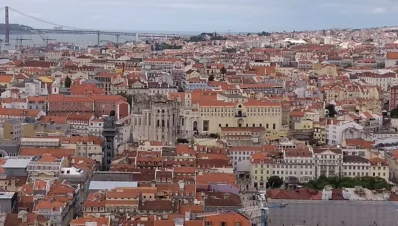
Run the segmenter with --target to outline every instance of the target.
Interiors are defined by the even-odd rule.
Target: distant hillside
[[[34,28],[28,26],[17,24],[10,24],[9,27],[10,25],[10,30],[15,32],[16,31],[26,31]],[[0,23],[0,34],[4,34],[5,32],[5,25],[4,23]]]

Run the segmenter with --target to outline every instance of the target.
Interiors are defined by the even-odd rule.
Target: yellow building
[[[320,64],[313,64],[313,68],[314,72],[318,74],[319,75],[330,75],[334,77],[337,77],[338,75],[338,71],[337,66],[333,65],[325,65],[327,66]]]
[[[193,69],[189,70],[186,72],[185,73],[185,78],[186,80],[190,80],[192,78],[200,78],[201,76],[201,74],[196,70],[191,70]]]
[[[322,91],[326,93],[324,101],[328,103],[332,101],[348,101],[359,98],[368,99],[372,99],[379,100],[380,97],[378,88],[373,86],[368,86],[356,84],[332,84],[320,88],[320,91]]]
[[[232,102],[216,100],[198,100],[197,103],[199,115],[199,122],[198,129],[199,133],[217,134],[221,132],[221,127],[264,127],[268,131],[279,131],[282,127],[282,108],[280,103],[259,101],[254,99],[245,99],[245,102]]]
[[[63,136],[67,133],[70,128],[70,125],[64,124],[57,124],[45,123],[35,122],[33,123],[29,123],[23,124],[23,137],[27,137],[48,136]]]
[[[250,174],[253,188],[261,189],[266,187],[266,182],[269,177],[270,173],[270,164],[269,166],[270,160],[266,153],[258,152],[257,152],[250,157]]]
[[[308,119],[304,119],[300,121],[297,121],[293,122],[293,128],[291,128],[295,131],[306,131],[313,130],[313,121]]]
[[[48,83],[46,84],[51,83],[54,81],[53,78],[45,76],[41,76],[40,78],[39,76],[39,80],[44,83]]]
[[[317,141],[317,143],[321,145],[326,144],[326,137],[327,133],[326,130],[326,123],[324,122],[314,122],[313,127],[314,132],[313,133],[313,139]]]
[[[386,180],[387,181],[389,181],[389,166],[386,160],[385,159],[377,158],[373,158],[369,159],[371,165],[370,170],[370,176],[376,177],[380,177]]]
[[[382,112],[382,104],[383,102],[377,99],[359,99],[358,97],[357,102],[358,100],[356,109],[360,111],[361,112],[366,112],[370,111],[376,114],[381,114]]]
[[[293,73],[296,69],[297,68],[287,67],[275,67],[275,71],[276,73],[280,73],[286,75],[292,75]]]
[[[314,112],[302,109],[290,112],[290,129],[294,131],[306,131],[311,130],[312,132],[314,120],[315,121],[319,121],[319,114],[314,113]]]
[[[14,76],[12,75],[3,75],[5,74],[1,75],[0,73],[0,86],[5,87],[3,88],[7,88],[10,87],[14,80]]]
[[[21,120],[11,119],[10,120],[4,121],[3,124],[3,139],[6,140],[19,140],[22,136],[22,122]]]

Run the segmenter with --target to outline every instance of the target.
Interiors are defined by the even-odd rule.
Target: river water
[[[88,46],[97,45],[97,35],[76,35],[66,34],[68,35],[62,34],[46,34],[42,37],[50,39],[56,39],[54,40],[48,41],[49,43],[54,42],[66,42],[77,45],[84,45]],[[2,50],[15,49],[15,45],[17,44],[15,39],[20,38],[27,39],[22,42],[23,46],[33,47],[34,46],[45,45],[45,41],[37,34],[29,34],[27,35],[10,35],[10,46],[5,46],[3,42]],[[119,43],[135,41],[135,36],[119,36]],[[105,35],[101,35],[99,40],[107,41],[116,42],[116,36]],[[201,34],[198,32],[167,32],[170,33],[186,35],[192,33],[191,35]],[[0,35],[0,39],[4,39],[4,35]],[[149,32],[152,33],[165,33],[163,32]],[[142,33],[149,33],[148,31]]]
[[[97,35],[71,35],[49,34],[43,38],[54,39],[56,40],[49,40],[48,43],[55,42],[66,42],[77,45],[85,45],[89,46],[97,44]],[[2,50],[14,49],[17,42],[15,39],[20,38],[27,39],[22,42],[23,46],[30,47],[36,46],[45,45],[45,42],[39,35],[34,34],[30,35],[10,35],[10,45],[5,46],[3,42]],[[130,36],[119,36],[119,42],[122,43],[128,41],[134,41],[136,37]],[[100,40],[116,42],[116,36],[101,35]],[[0,39],[4,39],[2,36]]]

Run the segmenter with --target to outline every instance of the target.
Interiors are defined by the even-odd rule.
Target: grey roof
[[[126,172],[108,171],[95,171],[93,175],[92,181],[132,181],[133,179],[133,173],[131,172]]]
[[[10,199],[14,197],[15,193],[16,192],[0,192],[0,199]]]
[[[24,88],[26,83],[38,83],[38,81],[33,78],[29,78],[25,79],[25,80],[14,85],[12,86],[15,87],[20,88]]]
[[[344,156],[343,157],[343,162],[347,162],[362,163],[368,163],[369,161],[369,160],[365,158],[360,156],[346,155]]]
[[[300,225],[322,226],[331,225],[335,226],[339,225],[362,226],[368,225],[389,226],[395,225],[398,220],[398,216],[396,208],[397,202],[391,202],[390,204],[384,201],[360,201],[338,200],[304,200],[268,199],[268,204],[271,206],[276,206],[286,202],[287,208],[274,208],[270,210],[270,214],[266,217],[272,222],[272,225],[283,225],[287,226],[296,225]]]
[[[18,154],[20,146],[20,141],[18,140],[13,141],[9,140],[11,141],[0,141],[0,150],[4,150],[7,154]]]
[[[8,123],[14,125],[23,123],[23,121],[21,120],[14,119],[10,119],[5,121],[4,122],[4,123]]]
[[[130,188],[134,188],[138,186],[138,184],[137,182],[119,181],[91,181],[90,183],[89,190],[106,190],[113,189],[119,187]]]
[[[22,82],[14,84],[13,87],[20,88],[24,88],[25,87],[25,83],[27,82],[23,81]]]
[[[72,94],[70,92],[70,88],[62,87],[59,88],[59,93],[67,95],[68,95]]]
[[[43,127],[41,127],[41,129],[45,129],[46,131],[51,130],[49,131],[54,130],[66,130],[70,128],[72,126],[69,124],[62,124],[52,123],[54,124],[49,123],[45,123]]]
[[[239,94],[218,94],[224,96],[228,98],[248,98],[244,96]]]
[[[3,164],[3,168],[27,168],[27,167],[31,160],[29,159],[8,159],[4,165]]]
[[[95,79],[91,78],[83,82],[81,83],[83,84],[103,84],[103,83]]]
[[[26,123],[35,123],[36,121],[37,120],[33,117],[25,117],[23,122]]]

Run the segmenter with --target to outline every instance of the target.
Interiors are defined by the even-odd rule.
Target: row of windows
[[[284,175],[282,174],[286,173],[286,175],[313,175],[313,172],[311,171],[299,171],[301,172],[296,171],[292,170],[294,171],[274,171],[273,170],[272,175]],[[257,179],[260,178],[260,180],[264,180],[263,176],[255,176],[255,180],[259,180]],[[268,172],[267,173],[268,175]]]
[[[230,107],[216,108],[211,107],[209,108],[200,108],[200,111],[203,112],[235,112],[235,108],[234,107]],[[281,108],[270,108],[266,107],[268,108],[248,108],[248,112],[280,112],[282,111]]]

